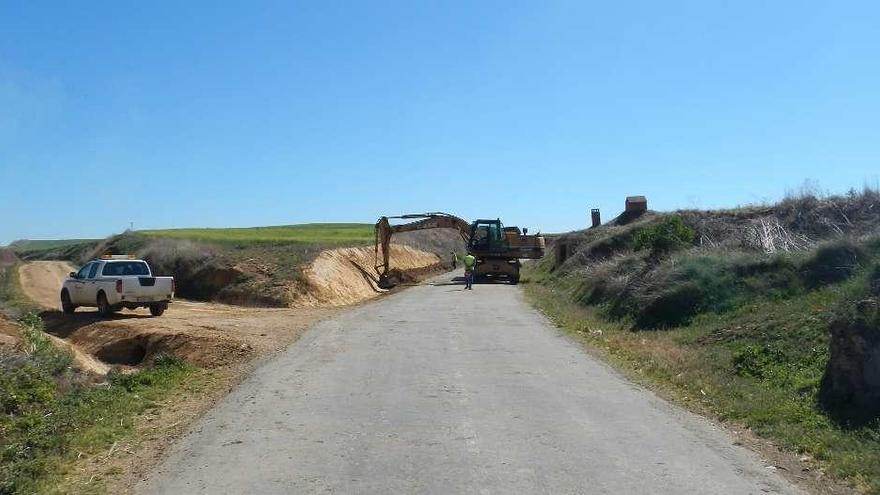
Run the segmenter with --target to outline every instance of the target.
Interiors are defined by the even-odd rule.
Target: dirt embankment
[[[374,248],[361,247],[326,250],[303,269],[305,283],[291,284],[291,308],[255,308],[176,300],[164,317],[152,318],[143,310],[123,311],[109,319],[100,319],[92,308],[80,308],[73,316],[59,313],[59,293],[64,280],[75,267],[60,261],[38,261],[25,264],[19,268],[20,281],[25,295],[47,310],[42,314],[49,332],[54,336],[56,344],[71,351],[78,367],[91,373],[104,374],[113,366],[134,367],[150,361],[161,353],[173,354],[199,366],[218,367],[245,361],[251,357],[281,348],[296,339],[303,330],[336,307],[358,303],[385,293],[376,284]],[[408,246],[392,245],[391,265],[413,279],[442,269],[442,265],[438,256]],[[13,342],[12,332],[3,336],[3,342]]]
[[[21,265],[19,269],[19,278],[22,290],[26,296],[38,305],[48,310],[60,310],[60,289],[64,280],[74,268],[66,262],[50,261],[37,261]],[[90,374],[105,375],[112,367],[96,358],[93,354],[66,340],[50,334],[49,337],[55,346],[67,351],[72,355],[75,366],[82,371]]]
[[[66,262],[44,261],[22,265],[19,272],[23,293],[48,310],[42,313],[48,330],[56,344],[72,352],[79,368],[92,373],[106,373],[110,366],[137,366],[162,353],[174,354],[200,366],[213,367],[241,362],[255,353],[263,353],[280,347],[293,340],[303,329],[328,312],[317,308],[288,309],[246,308],[210,303],[201,303],[177,300],[163,317],[151,318],[145,310],[124,311],[108,319],[99,318],[94,309],[82,308],[72,315],[64,315],[58,311],[58,296],[63,280],[73,268]],[[13,333],[4,331],[3,341],[12,340]]]
[[[304,271],[309,289],[293,303],[298,306],[340,306],[358,303],[373,298],[386,292],[378,287],[378,280],[375,268],[375,248],[340,248],[322,252]],[[393,269],[416,278],[440,270],[442,266],[439,256],[407,246],[395,244],[391,246],[390,263]]]
[[[68,263],[59,261],[36,261],[24,264],[19,267],[19,278],[22,289],[27,297],[42,307],[49,309],[60,309],[60,291],[64,281],[75,268]]]
[[[243,308],[218,304],[176,301],[162,317],[154,318],[144,311],[126,311],[107,319],[100,318],[94,311],[78,310],[74,315],[64,315],[57,312],[48,312],[43,315],[49,332],[104,363],[114,366],[132,367],[147,363],[160,354],[173,354],[197,365],[210,368],[226,366],[240,363],[256,355],[264,354],[283,347],[296,339],[306,328],[319,319],[332,313],[330,309],[315,308],[281,309],[255,308]]]

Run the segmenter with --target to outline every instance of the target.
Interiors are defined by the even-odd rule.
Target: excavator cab
[[[467,250],[473,254],[479,253],[486,254],[502,252],[508,249],[509,245],[505,233],[505,229],[499,220],[477,220],[471,224],[471,229],[470,242]]]

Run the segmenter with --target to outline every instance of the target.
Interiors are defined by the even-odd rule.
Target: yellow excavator
[[[492,220],[482,219],[470,223],[456,216],[441,212],[411,214],[380,218],[375,225],[375,238],[376,270],[379,275],[379,287],[389,288],[395,285],[390,274],[389,256],[392,234],[426,229],[445,228],[456,229],[467,246],[467,252],[475,257],[477,262],[474,273],[475,279],[479,281],[487,279],[506,279],[513,284],[519,283],[521,259],[538,259],[543,257],[545,250],[545,239],[539,234],[529,236],[526,228],[521,231],[518,227],[505,227],[499,219]],[[392,225],[390,220],[413,220],[408,223]]]

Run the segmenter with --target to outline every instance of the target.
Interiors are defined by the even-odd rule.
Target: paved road
[[[262,367],[194,426],[193,431],[177,444],[166,463],[137,489],[143,493],[498,493],[617,493],[798,493],[790,485],[764,467],[754,454],[733,445],[730,437],[701,418],[683,412],[630,383],[582,351],[525,304],[518,288],[504,285],[479,285],[467,293],[445,276],[431,285],[419,286],[357,308],[318,325],[280,356]]]

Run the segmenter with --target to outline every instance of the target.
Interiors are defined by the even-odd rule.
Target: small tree
[[[674,216],[664,219],[661,223],[640,229],[634,234],[634,246],[637,251],[648,249],[654,257],[671,252],[691,244],[694,238],[694,230],[687,226],[680,216]]]

